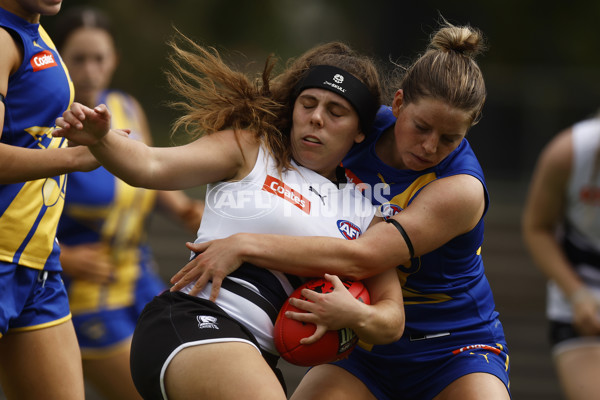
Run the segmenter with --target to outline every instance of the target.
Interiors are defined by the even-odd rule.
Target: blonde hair
[[[357,53],[348,46],[340,42],[331,42],[314,47],[298,58],[289,60],[284,71],[275,77],[271,78],[277,59],[271,56],[267,59],[261,77],[252,80],[244,73],[234,70],[225,64],[215,48],[204,48],[179,32],[178,38],[168,42],[173,52],[169,59],[173,69],[167,72],[167,77],[172,89],[184,100],[171,103],[174,107],[184,111],[183,115],[175,121],[173,132],[182,127],[192,138],[226,129],[242,130],[252,132],[257,140],[262,140],[266,148],[274,158],[280,170],[291,168],[291,157],[290,132],[295,91],[293,89],[312,65],[332,65],[345,70],[359,79],[367,86],[374,97],[381,103],[381,92],[378,72],[372,60]]]
[[[432,35],[430,42],[425,52],[410,66],[406,70],[395,87],[404,89],[404,101],[407,105],[424,97],[431,97],[445,102],[454,107],[467,112],[471,114],[471,125],[475,125],[481,119],[481,113],[487,94],[482,73],[475,60],[476,56],[483,52],[486,48],[483,35],[479,30],[468,26],[455,26],[443,19],[442,27]]]

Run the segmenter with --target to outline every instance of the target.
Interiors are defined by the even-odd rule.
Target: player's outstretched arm
[[[402,226],[410,241],[410,249],[407,241],[391,223],[377,223],[370,227],[356,240],[328,237],[241,233],[222,239],[202,243],[188,244],[189,249],[201,255],[174,275],[170,282],[174,284],[173,290],[177,290],[195,281],[194,294],[212,280],[211,300],[216,298],[222,279],[244,262],[290,274],[308,277],[331,273],[347,279],[358,280],[367,278],[410,261],[411,257],[416,257],[434,250],[455,237],[472,229],[482,217],[485,206],[484,190],[480,181],[470,175],[457,175],[437,180],[427,185],[413,202],[400,213],[391,217]]]

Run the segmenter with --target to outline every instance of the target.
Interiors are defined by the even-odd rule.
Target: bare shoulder
[[[239,144],[243,160],[243,165],[240,169],[237,176],[233,179],[241,179],[247,176],[255,166],[259,151],[260,146],[260,142],[253,132],[244,130],[236,130],[231,133]]]
[[[205,137],[222,142],[232,149],[234,151],[239,151],[243,157],[256,158],[260,146],[260,142],[252,131],[244,130],[239,130],[228,129],[209,134]]]
[[[539,161],[540,166],[555,172],[561,172],[570,171],[573,159],[572,128],[568,128],[557,134],[541,151]]]
[[[406,209],[398,215],[406,229],[412,233],[418,230],[423,233],[421,245],[427,242],[428,250],[433,249],[454,237],[470,230],[478,223],[482,216],[485,208],[485,194],[482,182],[473,176],[464,174],[460,174],[438,179],[428,184]],[[428,240],[427,236],[435,235],[436,239]]]
[[[544,200],[543,197],[558,199],[562,197],[572,170],[573,156],[572,127],[560,132],[546,144],[540,153],[532,177],[530,193],[533,199],[549,201],[549,199]]]
[[[564,209],[565,195],[572,168],[573,153],[572,128],[568,128],[551,139],[542,150],[539,156],[531,179],[522,217],[523,228],[526,235],[532,233],[537,229],[552,231],[561,217]]]
[[[3,54],[0,58],[0,93],[6,94],[9,76],[15,72],[16,72],[20,65],[22,60],[22,51],[11,34],[4,28],[0,27],[0,54]]]
[[[192,149],[195,158],[201,153],[207,162],[217,166],[223,164],[222,167],[229,171],[225,180],[238,180],[248,175],[255,165],[260,146],[260,142],[252,131],[227,129],[205,135],[188,145]]]
[[[484,201],[484,192],[482,182],[474,176],[465,174],[458,174],[438,179],[432,182],[423,189],[423,195],[436,199],[440,202],[446,204],[452,203],[465,204],[475,204]]]

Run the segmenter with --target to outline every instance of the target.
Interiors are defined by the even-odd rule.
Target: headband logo
[[[303,90],[310,88],[319,88],[329,90],[344,97],[354,108],[358,114],[361,127],[364,133],[369,130],[375,115],[379,107],[378,100],[373,94],[367,85],[349,72],[337,67],[328,65],[313,65],[307,70],[294,88],[293,102]]]

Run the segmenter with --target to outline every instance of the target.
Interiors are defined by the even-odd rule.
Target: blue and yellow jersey
[[[406,334],[445,332],[471,328],[496,319],[497,313],[489,284],[485,276],[481,253],[483,238],[484,224],[483,217],[473,230],[455,238],[436,250],[411,260],[409,264],[397,266],[397,270],[403,289],[406,314]],[[463,140],[459,147],[437,166],[423,171],[398,170],[383,163],[375,154],[375,144],[381,133],[394,124],[396,120],[389,107],[382,107],[377,116],[373,131],[364,142],[354,147],[343,161],[348,179],[358,184],[365,183],[365,195],[369,196],[374,204],[378,205],[385,216],[394,215],[407,207],[426,185],[437,179],[459,174],[469,174],[480,180],[485,191],[486,204],[485,212],[488,208],[489,199],[481,167],[467,140]]]
[[[64,138],[53,138],[51,134],[55,126],[55,120],[68,109],[73,100],[73,86],[66,69],[54,45],[41,25],[30,23],[0,8],[0,26],[12,33],[14,37],[21,40],[23,49],[23,62],[16,72],[10,76],[5,101],[4,125],[0,142],[8,145],[41,150],[64,147],[68,144]],[[36,269],[60,271],[59,248],[55,239],[57,226],[64,204],[66,177],[65,175],[15,184],[0,185],[0,260]]]
[[[67,285],[73,314],[92,311],[99,308],[113,309],[131,305],[135,299],[135,285],[145,268],[150,268],[151,258],[145,243],[145,230],[147,217],[154,207],[156,195],[155,191],[130,186],[113,175],[102,166],[92,172],[70,172],[64,212],[60,222],[57,235],[61,244],[72,246],[87,243],[102,243],[115,266],[114,279],[110,284],[102,285],[86,281],[64,279]],[[140,138],[140,120],[132,99],[129,95],[118,91],[106,91],[98,101],[107,105],[112,115],[112,127],[131,129],[131,138]]]

